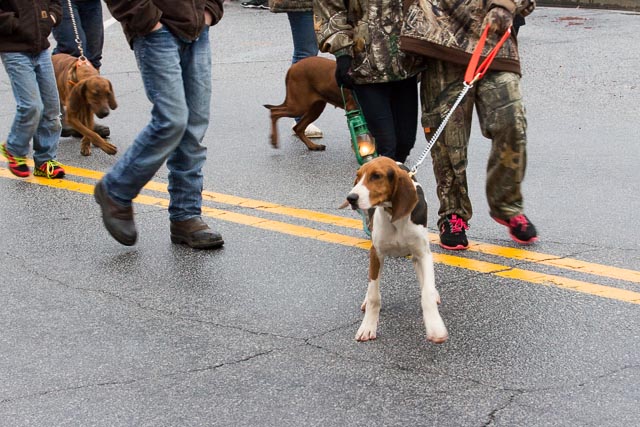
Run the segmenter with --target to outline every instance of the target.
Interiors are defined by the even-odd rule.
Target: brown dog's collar
[[[80,66],[86,66],[88,63],[87,59],[78,58],[76,62],[74,67],[72,67],[69,80],[67,81],[68,85],[72,87],[78,83],[77,70]]]

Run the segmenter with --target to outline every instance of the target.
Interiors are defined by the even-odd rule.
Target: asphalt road
[[[78,139],[62,138],[58,157],[68,168],[68,180],[14,179],[0,161],[0,426],[640,426],[640,221],[638,120],[640,116],[637,48],[640,14],[598,10],[538,8],[519,33],[525,75],[522,82],[529,120],[529,166],[524,187],[526,213],[540,230],[540,243],[521,249],[511,242],[504,228],[489,219],[484,194],[484,173],[489,144],[474,126],[470,151],[470,191],[475,211],[468,234],[474,245],[465,253],[445,253],[436,246],[436,280],[442,299],[440,310],[451,337],[444,345],[427,344],[421,319],[418,285],[410,262],[404,258],[387,261],[382,280],[382,314],[377,341],[355,343],[368,268],[367,242],[353,213],[336,209],[350,188],[357,165],[349,146],[343,111],[328,108],[316,124],[325,132],[326,152],[310,152],[289,133],[290,121],[280,121],[281,149],[273,150],[268,143],[269,118],[262,104],[281,102],[292,48],[286,16],[244,9],[229,3],[223,21],[210,32],[214,50],[213,112],[206,142],[209,149],[205,173],[206,217],[225,237],[224,249],[208,253],[170,244],[164,167],[135,206],[140,242],[130,249],[117,244],[102,227],[99,211],[91,195],[96,179],[117,160],[95,149],[89,158],[80,156]],[[107,27],[103,74],[113,82],[120,107],[102,122],[112,127],[112,142],[123,152],[148,119],[150,110],[133,57],[117,24]],[[15,111],[7,75],[0,72],[0,135],[5,139]],[[431,204],[430,230],[435,233],[435,185],[428,162],[417,174]],[[409,164],[425,146],[421,134]]]

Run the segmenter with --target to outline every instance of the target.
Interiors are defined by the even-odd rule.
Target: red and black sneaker
[[[55,160],[49,160],[39,165],[36,165],[34,172],[34,176],[40,176],[45,177],[51,179],[55,179],[64,177],[65,172],[61,164]]]
[[[9,170],[15,175],[22,178],[30,176],[30,170],[27,165],[27,161],[26,157],[15,156],[8,151],[6,142],[0,145],[0,152],[7,160],[9,164]]]
[[[469,228],[468,224],[461,218],[454,214],[452,214],[447,216],[440,226],[440,241],[439,245],[443,248],[449,250],[464,250],[468,248],[469,244],[467,239],[465,230]]]
[[[498,223],[508,227],[510,236],[517,243],[525,245],[532,244],[538,240],[536,228],[524,214],[519,214],[506,221],[496,217],[491,217]]]

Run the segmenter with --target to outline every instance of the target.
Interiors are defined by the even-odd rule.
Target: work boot
[[[124,245],[129,246],[134,245],[137,239],[137,233],[133,217],[133,211],[132,206],[124,206],[109,197],[105,185],[101,179],[96,185],[94,189],[94,197],[96,201],[100,206],[102,213],[103,222],[107,230],[115,240]]]
[[[171,221],[170,227],[171,241],[177,244],[185,244],[190,247],[196,249],[213,249],[221,247],[224,243],[222,236],[218,233],[214,231],[203,221],[201,217],[194,217],[184,221]]]

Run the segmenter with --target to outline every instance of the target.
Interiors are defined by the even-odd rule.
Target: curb
[[[640,12],[640,0],[538,0],[536,5],[543,6],[550,6],[571,7],[595,9],[608,9],[632,11]]]

